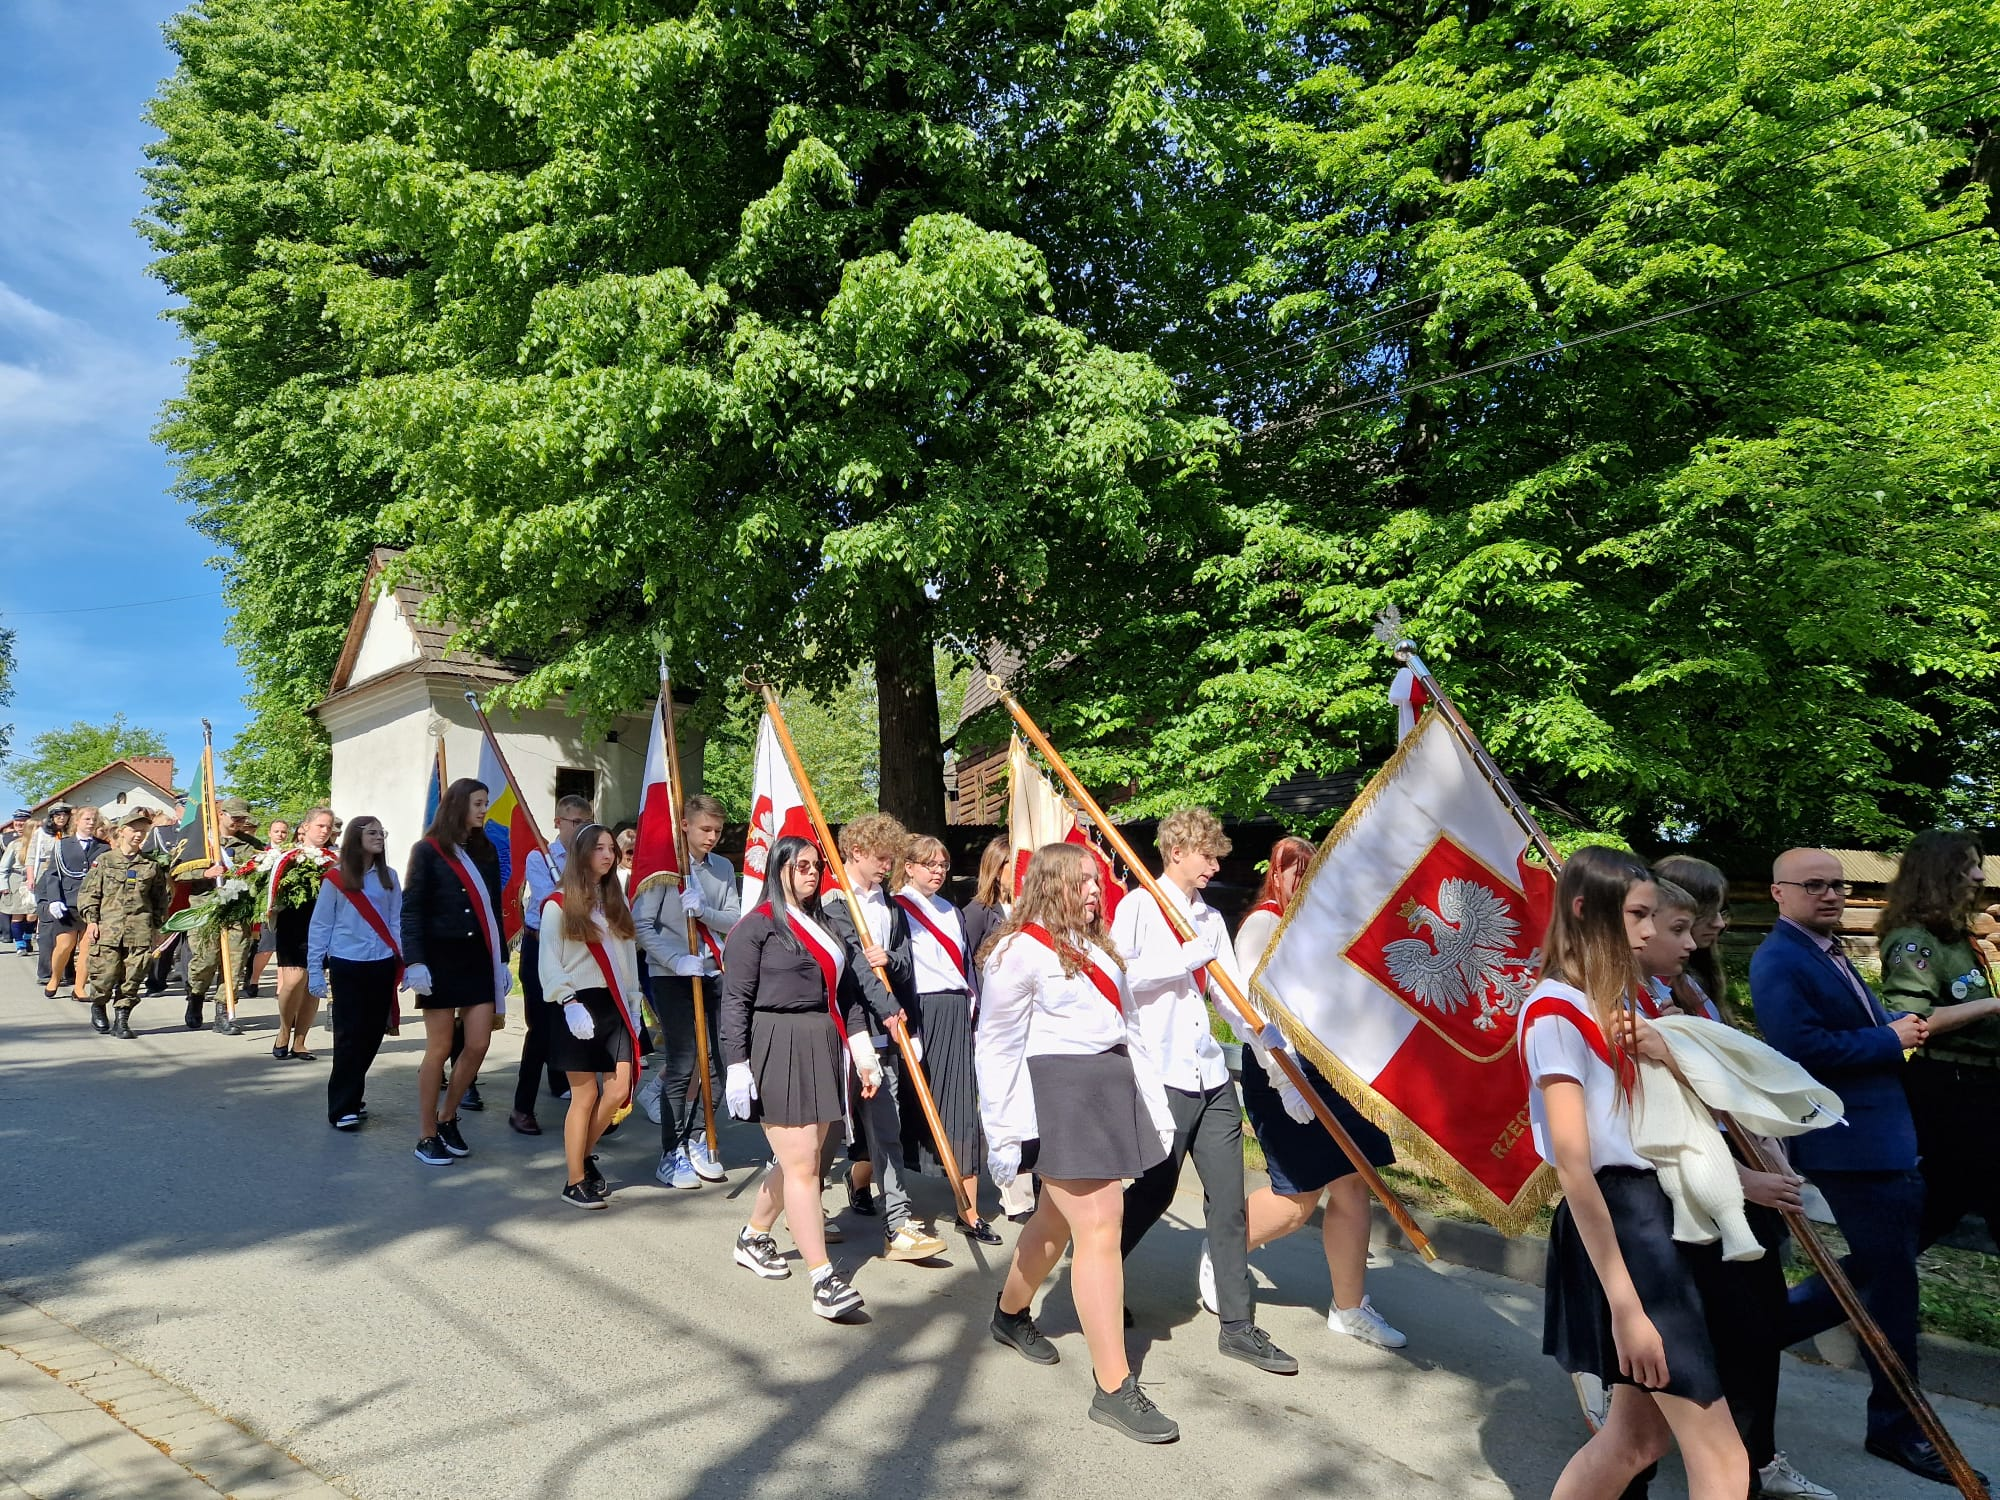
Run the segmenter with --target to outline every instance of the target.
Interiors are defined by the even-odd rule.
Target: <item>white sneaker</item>
[[[701,1185],[701,1180],[694,1171],[685,1151],[676,1151],[671,1153],[662,1153],[654,1175],[657,1181],[664,1186],[683,1189],[698,1189]]]
[[[727,1181],[726,1171],[710,1150],[705,1133],[698,1133],[690,1140],[687,1150],[688,1159],[695,1173],[704,1180],[711,1182]]]
[[[1793,1467],[1784,1453],[1778,1452],[1771,1463],[1758,1472],[1762,1495],[1773,1497],[1792,1497],[1796,1500],[1839,1500],[1835,1492],[1806,1478]]]
[[[1609,1420],[1609,1391],[1598,1376],[1588,1373],[1572,1374],[1573,1387],[1587,1426],[1593,1434],[1600,1432]]]
[[[1331,1308],[1328,1317],[1329,1331],[1354,1337],[1364,1342],[1386,1349],[1403,1348],[1407,1343],[1406,1336],[1389,1324],[1373,1309],[1371,1299],[1365,1295],[1358,1307],[1347,1309]]]
[[[661,1123],[663,1110],[662,1098],[664,1085],[664,1074],[656,1073],[651,1077],[643,1081],[638,1092],[636,1102],[649,1120],[656,1125]]]
[[[1214,1270],[1208,1241],[1205,1237],[1201,1245],[1198,1269],[1198,1296],[1201,1308],[1212,1315],[1216,1315],[1218,1308]]]
[[[908,1220],[885,1234],[885,1258],[902,1261],[924,1260],[943,1255],[948,1248],[946,1243],[913,1220]]]

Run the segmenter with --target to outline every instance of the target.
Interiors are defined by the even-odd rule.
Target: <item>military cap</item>
[[[235,816],[252,816],[252,808],[248,801],[240,797],[230,797],[220,802],[220,810],[223,814]]]

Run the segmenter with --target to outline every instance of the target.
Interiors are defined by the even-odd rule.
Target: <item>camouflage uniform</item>
[[[102,1006],[114,1000],[118,1018],[113,1034],[130,1037],[128,1017],[140,998],[148,957],[172,897],[167,874],[154,859],[143,853],[122,854],[114,850],[99,857],[84,878],[79,896],[79,911],[85,922],[97,924],[87,982],[94,1024],[102,1020]]]

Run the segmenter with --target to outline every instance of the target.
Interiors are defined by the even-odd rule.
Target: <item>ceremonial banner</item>
[[[667,880],[677,889],[681,882],[671,781],[668,772],[664,698],[656,703],[648,744],[632,868],[630,873],[629,894],[633,898],[652,885]]]
[[[1389,692],[1390,701],[1397,711],[1398,725],[1397,740],[1406,739],[1413,731],[1419,718],[1429,703],[1429,694],[1422,681],[1412,669],[1405,665],[1393,678]]]
[[[482,737],[481,754],[477,779],[488,788],[489,800],[485,830],[498,851],[503,879],[500,917],[503,938],[510,941],[517,936],[523,924],[522,906],[526,860],[539,843],[529,813],[512,782],[489,734]]]
[[[763,900],[767,854],[778,839],[791,834],[817,843],[812,821],[777,736],[775,727],[768,713],[761,720],[755,748],[751,816],[744,857],[742,910],[752,912]],[[828,868],[822,880],[823,897],[836,889],[832,868]]]
[[[1252,983],[1290,1042],[1411,1157],[1504,1233],[1520,1233],[1555,1190],[1554,1174],[1540,1163],[1529,1135],[1526,1088],[1517,1055],[1516,1016],[1538,977],[1556,877],[1527,859],[1528,839],[1445,717],[1427,713],[1326,839]]]
[[[1080,824],[1074,806],[1062,796],[1035,765],[1019,733],[1011,737],[1009,753],[1009,835],[1012,854],[1012,892],[1018,897],[1033,852],[1047,844],[1065,842],[1085,847],[1096,860],[1103,883],[1103,918],[1108,925],[1125,891],[1108,858]]]
[[[445,789],[448,785],[444,754],[444,744],[442,736],[433,736],[434,754],[425,796],[423,820],[423,829],[428,830],[434,822]]]

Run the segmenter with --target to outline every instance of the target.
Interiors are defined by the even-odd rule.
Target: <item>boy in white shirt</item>
[[[1130,1184],[1124,1203],[1122,1249],[1126,1258],[1171,1203],[1185,1159],[1191,1154],[1204,1191],[1207,1246],[1213,1264],[1222,1353],[1273,1373],[1295,1374],[1299,1364],[1256,1326],[1247,1261],[1247,1236],[1240,1104],[1224,1055],[1210,1029],[1204,992],[1212,993],[1227,1019],[1247,1033],[1207,974],[1219,963],[1238,981],[1225,922],[1200,896],[1232,846],[1215,815],[1206,808],[1187,808],[1169,815],[1158,827],[1157,843],[1163,858],[1161,888],[1195,930],[1196,938],[1186,944],[1150,897],[1136,892],[1120,902],[1109,932],[1125,963],[1139,1030],[1163,1081],[1176,1135],[1167,1159]]]

